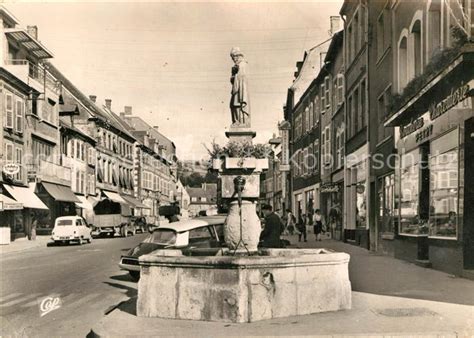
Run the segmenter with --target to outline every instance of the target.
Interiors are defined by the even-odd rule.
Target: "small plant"
[[[246,158],[255,158],[259,159],[270,158],[272,153],[272,149],[269,145],[261,144],[253,144],[249,142],[242,143],[233,141],[228,142],[225,146],[221,146],[214,141],[213,140],[209,149],[206,145],[205,147],[211,159],[223,159],[228,157],[245,159]]]

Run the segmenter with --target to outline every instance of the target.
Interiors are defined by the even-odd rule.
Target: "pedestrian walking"
[[[299,235],[298,233],[299,241],[300,243],[303,236],[304,243],[305,242],[307,242],[307,235],[306,226],[308,222],[305,214],[304,213],[301,217],[300,215],[300,220],[298,223],[298,227]]]
[[[315,212],[313,220],[314,228],[315,240],[317,241],[321,241],[321,232],[323,231],[323,227],[321,213],[319,209],[318,208]]]
[[[287,209],[286,230],[289,233],[287,234],[293,235],[295,231],[296,219],[294,215],[292,213],[290,209]]]
[[[284,227],[278,215],[273,212],[271,205],[263,205],[262,209],[265,219],[265,225],[263,230],[260,235],[261,247],[270,248],[280,248],[281,245],[280,236],[283,231]]]

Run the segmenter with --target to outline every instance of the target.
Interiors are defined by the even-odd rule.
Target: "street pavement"
[[[94,239],[91,244],[64,246],[46,246],[46,244],[0,253],[0,336],[9,336],[13,335],[54,337],[59,336],[85,336],[93,325],[102,318],[110,308],[135,294],[136,283],[132,282],[125,271],[120,271],[117,265],[121,254],[138,244],[146,235],[140,234],[133,237],[106,239]],[[58,308],[41,316],[40,304],[47,297],[53,297],[51,304]],[[55,298],[59,298],[59,304],[54,304]]]

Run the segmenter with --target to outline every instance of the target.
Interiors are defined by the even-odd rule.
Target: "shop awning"
[[[2,194],[0,194],[0,211],[9,210],[19,210],[23,209],[23,204],[12,199]]]
[[[48,208],[38,197],[34,192],[34,190],[29,188],[23,187],[12,186],[4,184],[3,185],[11,196],[18,202],[22,203],[24,208],[39,209],[48,210]]]
[[[125,195],[121,195],[123,199],[124,199],[132,206],[130,207],[136,208],[149,209],[151,208],[144,204],[134,197]]]
[[[75,202],[76,206],[82,209],[94,210],[93,209],[93,205],[89,199],[84,196],[76,195],[80,202],[79,203]]]
[[[109,199],[114,202],[124,204],[128,204],[128,202],[126,201],[117,193],[103,190],[104,195]]]
[[[45,189],[56,201],[65,202],[69,202],[76,203],[80,202],[80,201],[72,191],[69,187],[56,184],[52,183],[43,182],[41,183]]]

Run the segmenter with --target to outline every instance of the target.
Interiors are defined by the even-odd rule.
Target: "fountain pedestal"
[[[221,249],[220,256],[183,256],[180,251],[176,251],[174,256],[162,256],[159,251],[154,254],[140,257],[141,273],[138,289],[137,316],[240,323],[257,321],[267,319],[349,309],[351,308],[351,286],[348,274],[349,255],[321,249],[261,249],[258,256],[227,256]]]

